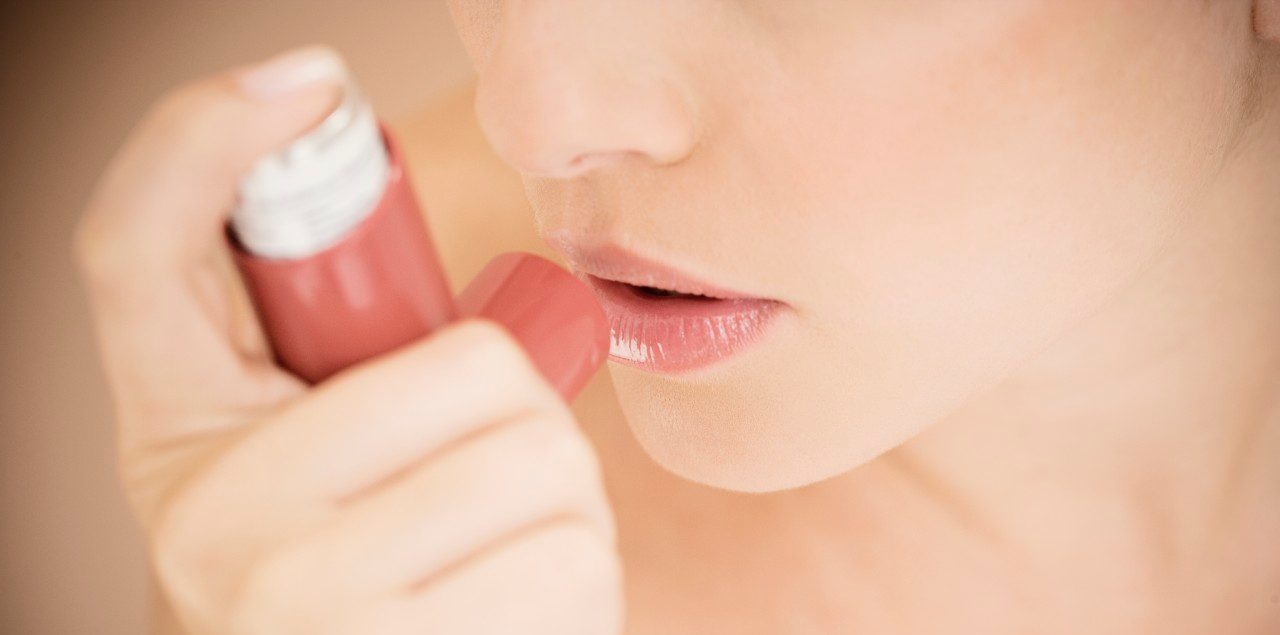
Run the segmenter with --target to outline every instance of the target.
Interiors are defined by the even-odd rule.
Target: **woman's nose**
[[[652,12],[664,3],[647,1],[619,2],[559,0],[507,1],[502,20],[478,69],[476,109],[480,124],[497,152],[518,170],[530,176],[570,179],[629,158],[667,166],[683,159],[696,144],[696,111],[671,59],[664,57],[664,37]]]

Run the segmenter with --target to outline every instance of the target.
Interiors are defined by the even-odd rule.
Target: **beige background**
[[[441,0],[157,0],[57,2],[26,0],[0,7],[0,97],[0,398],[0,634],[136,634],[145,632],[145,573],[142,547],[115,482],[108,399],[97,370],[85,307],[69,257],[69,235],[94,179],[146,105],[173,83],[307,42],[327,42],[343,50],[383,116],[395,120],[466,80],[470,72]]]

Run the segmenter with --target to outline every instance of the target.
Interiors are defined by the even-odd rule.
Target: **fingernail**
[[[235,80],[243,92],[252,97],[260,99],[273,99],[288,95],[300,89],[319,84],[338,84],[345,80],[348,72],[342,59],[333,49],[323,46],[309,46],[282,53],[236,74]]]
[[[489,318],[504,325],[523,346],[538,369],[566,401],[571,401],[604,362],[609,348],[609,330],[606,317],[591,290],[566,270],[546,259],[530,253],[510,252],[493,258],[456,299],[460,315]]]

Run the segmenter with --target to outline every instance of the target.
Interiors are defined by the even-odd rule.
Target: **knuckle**
[[[180,500],[174,500],[160,509],[155,519],[151,533],[151,548],[153,560],[162,572],[168,572],[176,576],[185,570],[199,567],[194,565],[201,560],[200,554],[203,550],[200,544],[199,533],[192,530],[200,524],[191,520],[191,514]]]
[[[275,635],[282,633],[306,633],[310,635],[344,634],[360,632],[357,627],[367,612],[363,598],[342,583],[349,563],[337,563],[328,557],[322,545],[312,540],[304,538],[279,545],[254,560],[242,576],[239,585],[233,592],[227,620],[229,633]]]
[[[181,585],[186,573],[193,568],[185,565],[192,560],[190,542],[185,536],[178,534],[167,528],[162,528],[152,533],[150,544],[150,558],[154,568],[163,586],[172,587]]]
[[[594,608],[589,615],[591,632],[603,635],[621,633],[623,626],[623,612],[621,599],[623,592],[623,576],[620,558],[615,551],[597,540],[586,541],[577,558],[569,562],[566,574],[574,585],[569,589],[581,606]]]
[[[613,544],[616,539],[616,526],[604,487],[603,472],[595,447],[572,423],[541,416],[519,424],[509,439],[510,449],[503,453],[501,464],[487,470],[490,478],[501,478],[504,482],[495,486],[520,488],[534,498],[544,500],[560,513],[582,518],[608,543]]]
[[[167,525],[152,533],[150,544],[150,559],[159,585],[170,595],[182,597],[185,603],[205,604],[214,596],[215,581],[227,573],[220,568],[222,559],[217,556],[214,549],[198,535]]]
[[[593,481],[600,476],[600,466],[595,449],[586,437],[580,432],[571,423],[567,425],[563,422],[557,422],[561,433],[556,436],[548,450],[548,455],[555,463],[564,467],[574,476],[575,480],[581,482],[584,475]]]
[[[621,600],[623,585],[622,563],[619,554],[609,545],[603,542],[587,527],[580,523],[566,522],[547,530],[556,532],[555,542],[561,543],[556,560],[557,566],[554,574],[561,593],[565,594],[568,606],[589,607],[591,612],[582,614],[584,620],[590,622],[588,632],[605,634],[620,632],[622,615]]]
[[[523,349],[506,327],[493,320],[482,318],[469,318],[459,322],[454,328],[454,336],[460,340],[468,357],[476,363],[483,366],[523,366],[528,363]]]
[[[451,325],[449,334],[450,344],[456,347],[456,370],[466,377],[484,377],[486,382],[504,387],[507,391],[517,391],[522,397],[535,400],[546,408],[560,400],[552,398],[553,392],[543,379],[520,343],[506,327],[494,320],[483,318],[468,318]]]
[[[519,454],[535,464],[542,473],[554,478],[555,483],[581,485],[599,477],[599,464],[594,447],[576,427],[573,421],[557,415],[540,414],[529,417],[514,428],[513,446],[519,450]]]
[[[286,547],[272,551],[256,559],[245,571],[229,608],[228,621],[234,633],[264,633],[273,631],[275,626],[281,626],[279,617],[294,614],[308,579],[300,564],[301,560],[293,549]]]
[[[622,569],[620,558],[616,551],[600,540],[588,530],[586,532],[592,539],[584,541],[580,556],[571,568],[570,574],[588,590],[603,589],[618,589],[621,585],[622,579],[621,575]]]
[[[228,509],[226,504],[216,504],[217,496],[211,494],[207,473],[192,476],[175,489],[161,494],[145,521],[148,529],[152,561],[163,579],[171,584],[187,588],[210,588],[235,572],[244,540],[244,525],[236,520],[240,514]]]
[[[209,587],[213,580],[226,575],[234,546],[240,537],[228,530],[225,518],[220,524],[214,516],[225,516],[221,510],[212,511],[205,497],[197,493],[198,487],[187,487],[169,495],[163,503],[157,506],[149,522],[150,554],[158,574],[168,585],[189,588]]]
[[[547,461],[547,449],[555,444],[559,433],[539,415],[523,414],[516,418],[494,422],[473,444],[469,450],[458,455],[463,460],[458,464],[464,480],[486,490],[511,491],[547,490],[553,486],[552,476],[558,479],[558,469]]]
[[[274,602],[282,599],[290,594],[291,583],[296,582],[298,573],[295,558],[291,557],[288,550],[274,551],[260,558],[251,565],[245,573],[240,592],[238,606],[250,606],[260,601]]]

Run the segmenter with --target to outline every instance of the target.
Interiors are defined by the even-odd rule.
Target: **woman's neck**
[[[1280,453],[1280,178],[1280,153],[1259,143],[1241,150],[1209,186],[1201,203],[1187,210],[1187,222],[1160,257],[1123,291],[993,389],[923,434],[865,467],[819,486],[846,501],[866,496],[866,489],[889,487],[899,495],[883,512],[919,505],[946,512],[936,530],[954,540],[966,535],[975,549],[988,549],[1028,609],[1067,616],[1087,606],[1105,613],[1111,600],[1116,625],[1147,629],[1154,618],[1186,620],[1214,614],[1242,619],[1242,628],[1280,612],[1276,596],[1280,589]]]
[[[912,440],[856,470],[808,487],[765,495],[739,495],[697,486],[651,470],[632,441],[612,432],[599,440],[644,478],[612,480],[626,565],[631,632],[819,632],[1262,633],[1280,627],[1280,445],[1280,125],[1258,122],[1186,213],[1186,221],[1157,259],[1120,292],[1000,383]]]
[[[654,632],[679,632],[680,614],[696,632],[702,612],[710,624],[752,632],[868,629],[872,632],[1269,632],[1280,607],[1280,380],[1280,185],[1279,150],[1256,147],[1238,153],[1215,179],[1179,234],[1139,278],[998,385],[914,439],[856,470],[808,487],[766,495],[734,495],[654,476],[638,487],[617,483],[614,492],[649,503],[618,507],[628,565],[629,602],[639,615],[664,615]],[[697,603],[670,605],[671,598],[698,597]],[[742,621],[726,627],[727,614]]]

